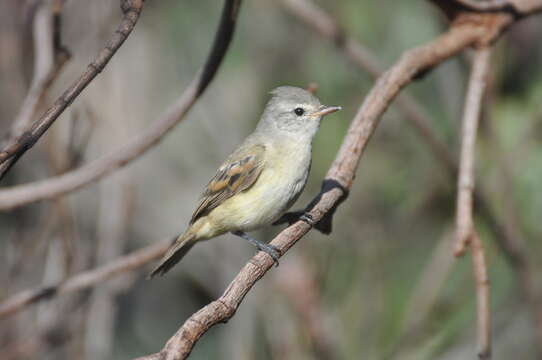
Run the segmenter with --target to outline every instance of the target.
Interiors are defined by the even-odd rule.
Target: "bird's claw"
[[[259,250],[264,252],[268,254],[273,260],[276,267],[280,266],[279,265],[279,261],[278,260],[280,256],[280,250],[276,247],[270,244],[261,244],[258,248]]]
[[[303,213],[299,218],[299,220],[304,222],[308,224],[308,225],[312,227],[314,226],[316,222],[315,223],[314,219],[310,213],[306,212],[307,213]]]

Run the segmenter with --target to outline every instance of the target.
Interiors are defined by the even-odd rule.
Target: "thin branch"
[[[464,112],[462,133],[460,163],[458,179],[457,206],[456,222],[457,230],[456,238],[455,255],[458,256],[464,253],[469,242],[474,233],[473,212],[473,193],[475,181],[474,171],[475,143],[482,102],[490,65],[490,48],[487,47],[476,50],[467,92]]]
[[[473,222],[473,193],[475,180],[474,167],[476,135],[486,86],[488,79],[490,67],[491,47],[483,47],[475,50],[474,58],[466,96],[463,120],[461,152],[458,182],[455,255],[459,256],[464,254],[466,247],[470,245],[472,252],[473,271],[475,279],[477,302],[477,324],[478,358],[484,360],[491,360],[491,324],[489,294],[489,283],[483,247]]]
[[[476,291],[477,313],[477,326],[478,358],[481,360],[491,360],[491,313],[489,283],[489,279],[487,271],[487,266],[483,246],[477,232],[475,230],[471,238],[470,246],[472,254],[472,262]]]
[[[451,27],[448,32],[425,45],[407,51],[391,69],[382,75],[368,95],[354,118],[339,152],[328,173],[321,192],[314,201],[314,206],[310,213],[316,222],[320,221],[328,211],[333,209],[343,200],[351,186],[361,157],[384,112],[403,87],[412,81],[414,77],[427,69],[437,65],[476,41],[484,34],[484,28],[471,23]],[[228,321],[234,314],[245,296],[260,278],[273,267],[274,261],[265,253],[259,252],[244,266],[219,299],[215,300],[192,315],[158,353],[139,358],[139,360],[158,359],[166,359],[170,360],[185,359],[191,352],[195,344],[207,330],[219,323]],[[280,233],[271,243],[279,249],[281,254],[285,254],[296,242],[310,230],[310,226],[303,222],[297,222]]]
[[[63,3],[57,0],[51,9],[42,2],[34,16],[33,29],[35,60],[34,73],[30,88],[26,97],[21,107],[20,111],[12,125],[9,136],[12,138],[16,138],[20,136],[31,122],[40,105],[45,97],[47,91],[60,73],[64,65],[69,59],[70,55],[68,50],[61,45],[61,40],[60,36],[61,30],[61,12]],[[2,168],[0,165],[0,172]]]
[[[22,310],[29,305],[61,295],[84,289],[98,284],[114,277],[136,269],[152,261],[159,259],[164,255],[173,240],[168,238],[157,243],[143,248],[118,258],[107,264],[97,268],[80,273],[58,284],[20,292],[0,304],[0,318],[4,318]]]
[[[105,67],[109,61],[131,33],[135,26],[139,18],[143,5],[143,0],[121,0],[121,8],[124,14],[120,24],[106,46],[100,52],[93,62],[88,65],[87,69],[54,103],[37,121],[25,129],[22,134],[9,143],[0,154],[0,179],[4,175],[26,151],[31,148],[63,112],[88,85]],[[58,33],[54,36],[58,39]]]
[[[171,130],[181,121],[212,80],[226,53],[232,39],[241,0],[226,0],[214,41],[209,55],[202,70],[198,72],[194,78],[179,98],[149,129],[119,149],[87,164],[78,169],[59,176],[28,184],[16,186],[0,191],[0,210],[8,210],[34,202],[59,196],[78,189],[109,174],[115,170],[124,166],[137,158],[155,145]]]

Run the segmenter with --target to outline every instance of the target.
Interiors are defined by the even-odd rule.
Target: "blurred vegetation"
[[[317,323],[328,336],[331,359],[472,359],[475,352],[475,295],[469,256],[454,261],[450,248],[455,208],[455,187],[399,110],[391,107],[365,153],[350,197],[336,213],[333,233],[328,237],[312,231],[285,256],[280,266],[259,282],[229,323],[212,329],[197,345],[190,359],[325,359],[297,304],[306,294],[286,291],[295,279],[288,271],[302,272],[312,280],[318,304]],[[314,143],[313,166],[309,184],[296,207],[302,207],[319,191],[320,183],[335,156],[352,117],[372,85],[370,77],[274,1],[245,1],[234,41],[218,76],[187,118],[162,143],[138,161],[105,180],[66,197],[76,223],[76,272],[110,260],[98,258],[96,251],[111,199],[120,196],[121,208],[128,208],[121,236],[123,254],[183,230],[201,190],[222,160],[254,128],[271,89],[280,85],[307,86],[311,81],[319,84],[318,96],[324,104],[344,106],[342,111],[326,119]],[[178,96],[207,54],[219,15],[220,1],[184,1],[146,1],[141,21],[102,75],[83,93],[52,129],[63,140],[72,122],[91,129],[90,142],[84,153],[84,162],[114,150],[147,127]],[[499,41],[492,65],[493,77],[478,141],[477,176],[496,213],[502,218],[513,216],[537,275],[542,261],[540,241],[542,234],[542,101],[542,23],[539,16],[521,22]],[[51,322],[65,326],[71,334],[69,342],[29,357],[38,358],[125,359],[157,351],[188,316],[219,295],[253,253],[253,247],[230,235],[201,244],[169,275],[157,281],[144,281],[146,270],[111,281],[121,290],[115,293],[107,320],[113,337],[105,344],[95,329],[101,329],[101,322],[90,326],[92,299],[106,284],[62,300],[71,311],[57,311]],[[446,26],[444,18],[428,1],[319,1],[318,3],[337,18],[347,32],[374,51],[384,69],[391,65],[403,51],[436,37]],[[0,300],[23,289],[60,280],[63,272],[53,263],[62,238],[61,224],[50,215],[53,203],[43,203],[0,215]],[[518,280],[483,220],[478,223],[487,253],[491,283],[495,359],[537,359],[532,316],[518,291]],[[119,18],[116,1],[67,1],[64,18],[64,39],[74,57],[50,92],[49,102],[79,73],[110,36]],[[457,155],[463,99],[468,72],[468,57],[460,56],[435,69],[407,89],[429,111],[436,132]],[[0,43],[0,125],[7,130],[27,92],[32,67],[18,61],[28,55],[28,45],[13,46],[6,40],[11,35],[22,43],[29,40],[9,32],[20,26],[9,12],[18,6],[5,3],[0,8],[0,23],[5,24]],[[52,175],[46,147],[51,140],[46,138],[17,165],[3,185],[34,181]],[[38,336],[40,330],[26,327],[30,323],[41,323],[58,304],[52,301],[0,322],[0,347],[11,345],[10,328],[29,338]],[[254,236],[268,240],[280,229],[265,229]]]

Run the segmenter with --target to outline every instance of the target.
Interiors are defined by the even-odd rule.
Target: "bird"
[[[231,233],[251,242],[258,250],[266,252],[278,264],[279,250],[275,247],[257,240],[246,233],[271,224],[281,217],[296,201],[306,185],[311,165],[312,141],[318,130],[323,117],[342,109],[338,106],[323,106],[319,99],[309,91],[293,86],[280,86],[270,92],[271,96],[255,129],[227,159],[223,162],[207,185],[184,233],[179,236],[169,248],[159,264],[152,271],[148,277],[162,276],[181,260],[196,243],[213,238],[226,233]],[[310,223],[311,217],[305,214],[300,219]]]

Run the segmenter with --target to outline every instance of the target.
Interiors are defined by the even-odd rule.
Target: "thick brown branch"
[[[35,123],[28,127],[12,142],[5,147],[0,154],[0,178],[4,175],[25,152],[33,146],[63,112],[88,85],[105,67],[109,61],[130,34],[138,21],[143,5],[143,0],[121,0],[121,8],[124,14],[123,19],[106,46],[102,49],[93,62],[89,64],[86,71],[82,74],[80,78],[73,83]]]
[[[473,212],[473,193],[475,181],[474,169],[475,149],[475,144],[478,125],[483,97],[489,71],[490,48],[483,48],[476,51],[473,64],[466,97],[463,121],[459,175],[458,176],[457,207],[456,224],[457,228],[455,252],[456,256],[461,255],[465,252],[467,245],[474,233]]]
[[[53,178],[29,184],[16,186],[0,191],[0,210],[6,210],[41,200],[53,198],[78,189],[104,176],[136,159],[142,154],[155,145],[182,120],[213,78],[225,55],[232,38],[236,23],[240,0],[226,0],[213,45],[202,71],[198,73],[176,102],[145,132],[118,150],[113,152],[85,165],[78,169]]]
[[[450,28],[450,31],[427,44],[406,52],[392,68],[381,76],[365,100],[354,118],[336,159],[328,172],[323,191],[318,195],[316,203],[310,213],[317,222],[340,201],[351,186],[362,154],[382,115],[401,89],[423,71],[442,62],[476,41],[484,34],[484,28],[471,24]],[[219,323],[228,321],[234,314],[244,297],[260,278],[273,267],[274,261],[266,254],[260,251],[244,266],[220,298],[214,301],[191,316],[168,342],[159,353],[140,358],[141,359],[185,359],[191,352],[195,344],[208,329]],[[280,233],[271,243],[283,254],[311,229],[305,222],[297,222]]]
[[[490,206],[486,195],[476,186],[473,194],[478,213],[485,221],[495,237],[496,242],[501,248],[511,267],[516,270],[521,288],[527,303],[532,309],[537,329],[537,336],[542,340],[542,307],[536,294],[533,277],[519,235],[510,231],[504,223],[500,221]],[[330,15],[310,1],[306,0],[283,0],[286,9],[306,24],[321,36],[335,43],[338,49],[354,63],[375,77],[379,75],[380,70],[376,59],[370,51],[342,30],[339,25]],[[431,129],[427,115],[423,108],[412,98],[407,94],[402,94],[397,98],[396,103],[410,122],[418,131],[422,138],[429,146],[438,164],[444,167],[451,181],[456,181],[459,167],[448,148]]]
[[[283,0],[286,9],[314,30],[321,36],[333,42],[341,52],[345,55],[355,64],[376,79],[381,75],[382,71],[379,62],[371,51],[346,33],[332,17],[310,0]],[[406,94],[401,94],[396,101],[397,107],[402,111],[406,118],[430,148],[432,154],[440,164],[444,165],[447,172],[455,176],[457,168],[454,158],[448,147],[432,129],[430,117],[414,98]]]
[[[127,255],[120,257],[108,264],[88,271],[82,272],[58,284],[20,292],[0,304],[0,318],[4,318],[24,309],[27,306],[45,300],[50,299],[55,296],[81,290],[98,284],[111,278],[136,269],[152,261],[162,257],[171,243],[173,239],[164,239],[158,243],[145,247]]]

